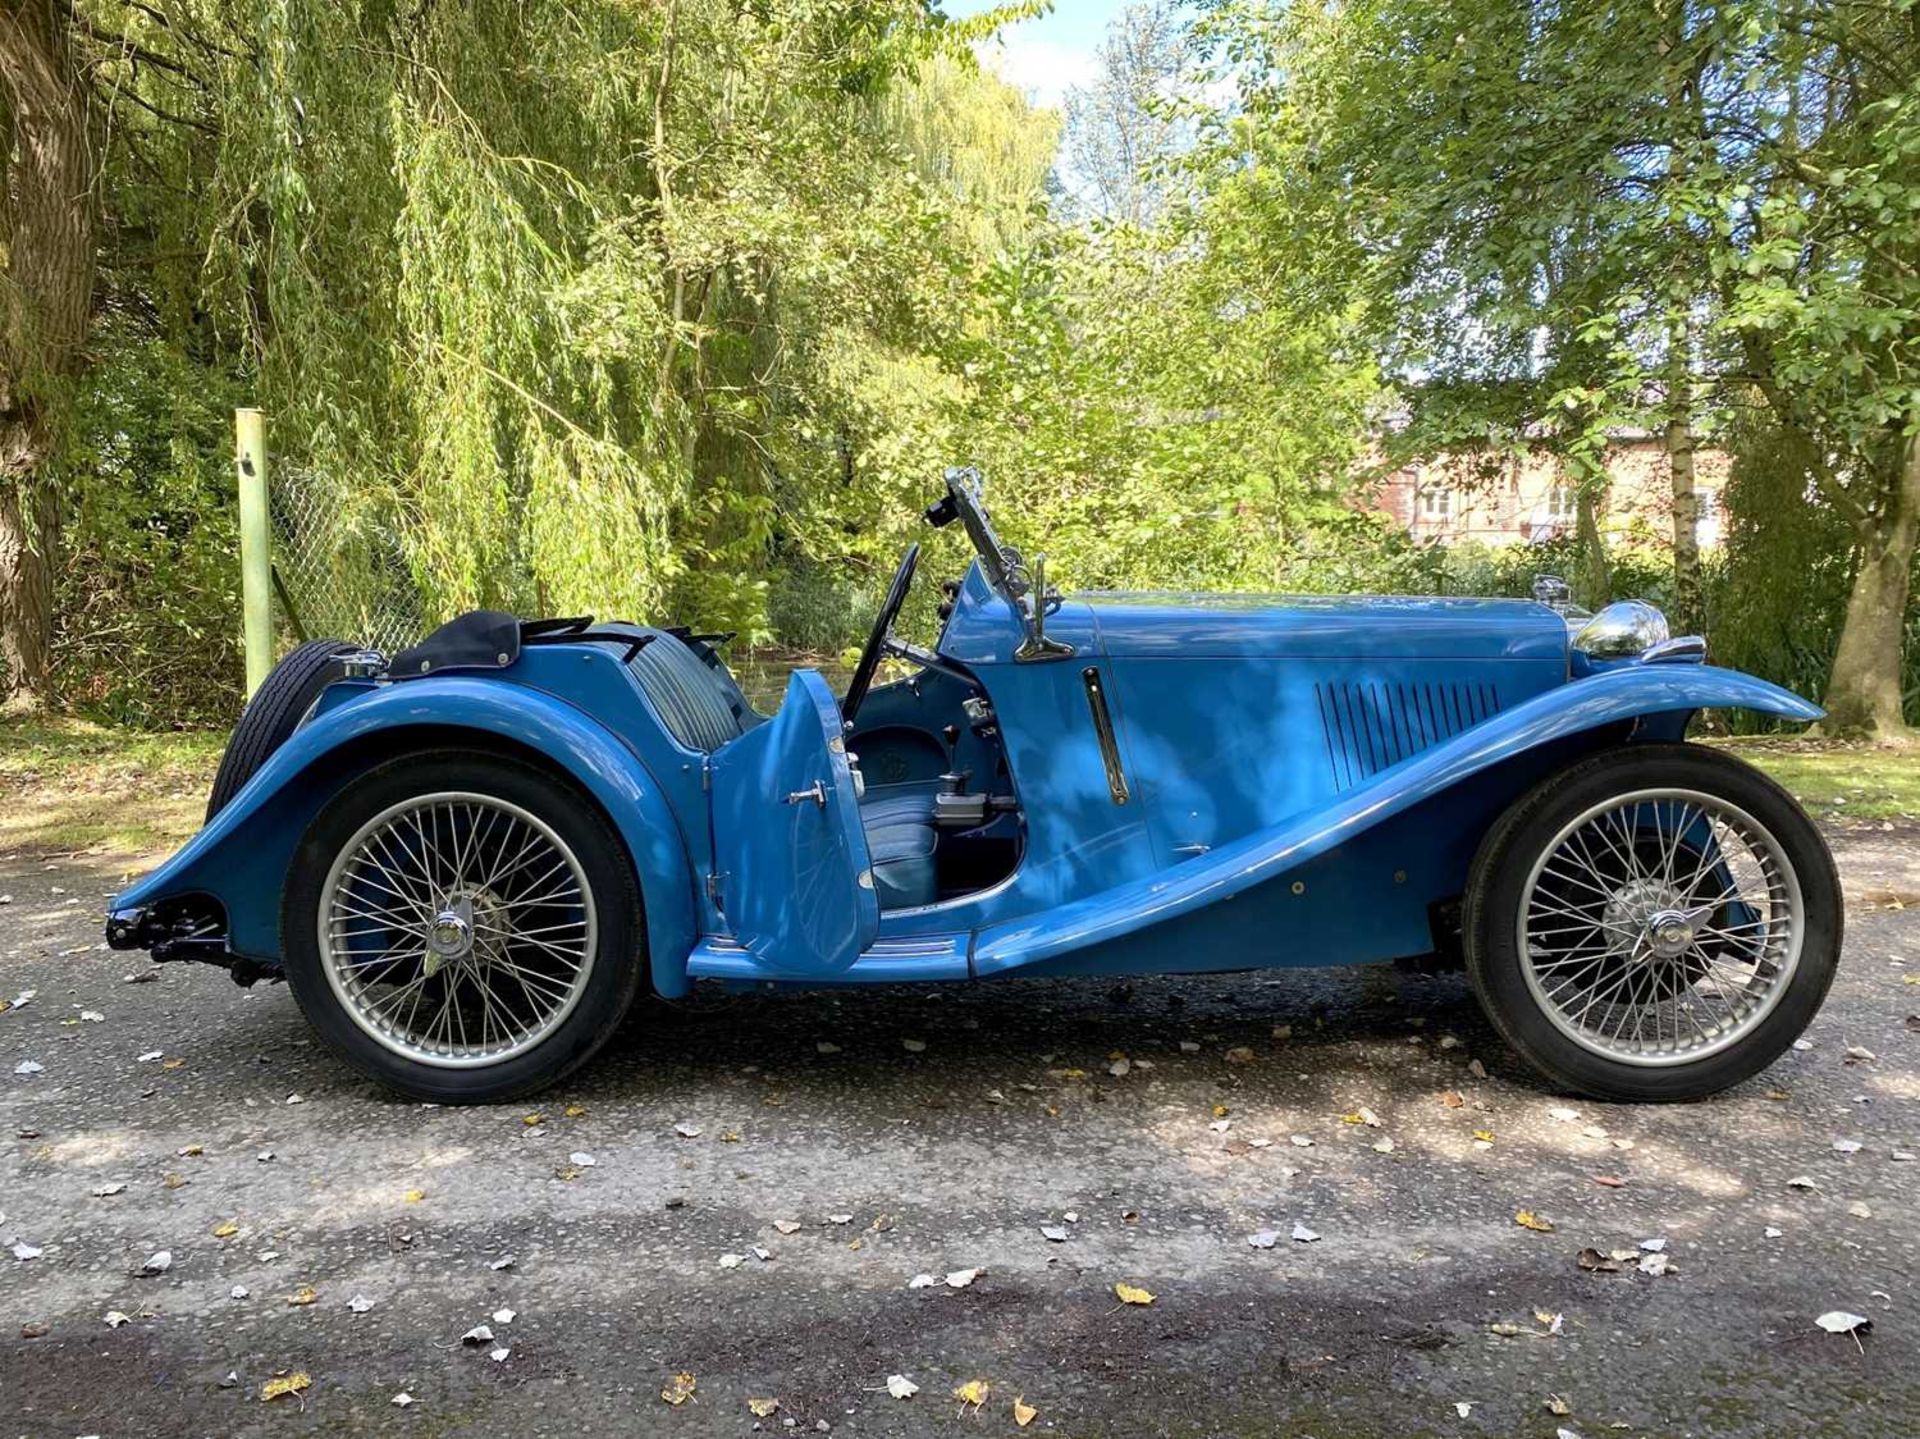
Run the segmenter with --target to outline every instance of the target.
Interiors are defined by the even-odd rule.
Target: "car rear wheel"
[[[1636,745],[1608,751],[1549,779],[1518,801],[1489,833],[1472,868],[1463,916],[1469,974],[1491,1022],[1526,1062],[1566,1090],[1612,1100],[1686,1100],[1704,1097],[1750,1077],[1775,1060],[1808,1025],[1832,982],[1841,948],[1843,917],[1838,879],[1826,843],[1792,797],[1746,763],[1698,745]]]
[[[410,1097],[449,1103],[503,1101],[545,1088],[584,1064],[614,1032],[640,986],[644,942],[637,888],[623,843],[597,808],[569,785],[528,763],[484,753],[439,751],[392,760],[349,783],[315,818],[295,855],[283,897],[282,936],[287,978],[301,1009],[328,1044],[359,1071]]]

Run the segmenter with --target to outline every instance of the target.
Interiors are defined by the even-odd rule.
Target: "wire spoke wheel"
[[[1684,788],[1648,788],[1606,798],[1566,822],[1538,854],[1522,890],[1516,934],[1525,982],[1546,1018],[1572,1042],[1615,1061],[1651,1067],[1691,1062],[1728,1048],[1759,1026],[1789,987],[1803,947],[1807,919],[1799,879],[1782,843],[1747,811],[1719,796]]]
[[[580,859],[553,827],[528,810],[498,797],[466,792],[438,792],[407,799],[375,814],[340,849],[320,891],[318,950],[328,985],[356,1026],[379,1044],[411,1060],[444,1069],[496,1065],[541,1043],[567,1022],[589,984],[597,945],[598,923],[591,884]]]

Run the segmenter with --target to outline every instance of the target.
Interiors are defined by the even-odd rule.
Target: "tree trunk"
[[[36,472],[45,460],[38,453],[38,440],[27,427],[8,420],[0,430],[0,493],[0,673],[0,682],[12,705],[34,707],[45,698],[49,673],[49,641],[52,627],[53,553],[58,534],[58,507],[50,486],[40,482]]]
[[[1822,731],[1838,736],[1889,740],[1907,738],[1901,691],[1904,630],[1916,544],[1920,542],[1920,433],[1907,437],[1900,461],[1900,471],[1884,505],[1862,525],[1860,557],[1825,698],[1828,715]]]
[[[1673,353],[1669,363],[1665,443],[1669,461],[1672,499],[1673,576],[1672,627],[1676,634],[1688,635],[1701,633],[1702,611],[1698,539],[1699,499],[1695,484],[1695,441],[1692,423],[1692,383],[1685,322],[1674,324],[1669,342]]]
[[[91,310],[94,269],[93,166],[84,84],[74,66],[67,29],[52,0],[0,0],[0,90],[11,120],[12,144],[4,158],[6,193],[5,275],[0,280],[0,668],[0,693],[16,704],[42,702],[47,693],[59,508],[48,471],[61,407],[81,361]]]
[[[1574,580],[1574,598],[1585,608],[1596,611],[1611,602],[1612,577],[1605,543],[1599,528],[1593,477],[1583,478],[1576,490],[1576,534],[1578,543],[1579,567]]]

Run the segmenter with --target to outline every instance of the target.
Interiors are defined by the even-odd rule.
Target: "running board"
[[[776,970],[764,964],[735,939],[725,936],[707,936],[691,951],[687,965],[689,976],[733,981],[791,983],[815,985],[903,983],[932,980],[963,980],[970,977],[968,961],[969,936],[968,932],[906,936],[882,936],[858,956],[853,966],[843,971],[807,974]]]

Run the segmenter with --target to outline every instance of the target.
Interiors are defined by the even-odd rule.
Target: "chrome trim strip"
[[[1088,702],[1105,769],[1111,797],[1115,805],[1126,805],[1130,798],[1130,789],[1123,770],[1100,674],[1097,666],[1089,666],[1081,671]]]

